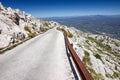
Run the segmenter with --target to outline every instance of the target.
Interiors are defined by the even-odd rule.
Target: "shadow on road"
[[[74,76],[75,80],[79,80],[79,79],[74,67],[70,58],[70,54],[68,50],[68,47],[66,43],[65,36],[64,37],[65,45],[66,49],[66,53],[69,61],[70,66]]]

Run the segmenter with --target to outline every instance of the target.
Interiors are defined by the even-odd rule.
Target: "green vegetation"
[[[48,27],[49,25],[49,23],[48,22],[44,22],[44,24],[43,25]]]
[[[7,46],[4,50],[0,50],[0,54],[4,53],[5,51],[10,50],[17,46],[19,44],[14,44],[10,46]]]
[[[120,43],[116,41],[112,40],[111,39],[112,44],[113,44],[118,47],[120,46]]]
[[[97,49],[99,53],[103,53],[103,51],[101,49],[97,48]]]
[[[105,44],[102,44],[102,42],[91,37],[88,37],[89,41],[90,39],[91,41],[96,43],[97,45],[98,46],[102,48],[104,50],[105,50],[110,53],[116,55],[115,51],[114,53],[112,49],[109,45]]]
[[[98,73],[95,77],[94,75],[94,79],[97,80],[105,80],[102,74]]]
[[[24,27],[24,28],[28,33],[29,31],[28,36],[30,38],[32,38],[36,36],[36,33],[35,32],[31,32],[30,28],[27,26]]]
[[[35,31],[34,33],[28,33],[28,37],[32,38],[36,36],[36,35]]]
[[[86,51],[84,51],[84,55],[85,54],[83,58],[83,61],[86,67],[92,76],[95,80],[104,80],[104,76],[103,78],[102,74],[98,73],[96,73],[94,69],[92,67],[92,63],[90,61],[90,54]],[[101,59],[100,55],[96,55],[97,58]]]
[[[114,79],[119,77],[119,73],[115,72],[112,74],[112,75],[108,73],[104,74],[107,76],[105,77],[112,78]]]
[[[90,67],[88,67],[88,70],[94,79],[95,80],[104,80],[104,76],[103,78],[102,74],[94,72],[96,71]]]
[[[0,50],[1,50],[5,48],[0,48]]]
[[[48,31],[49,29],[48,28],[44,28],[44,32]]]
[[[114,72],[112,76],[114,77],[112,78],[118,78],[119,76],[120,75],[116,72]]]
[[[25,26],[24,29],[25,30],[29,32],[30,34],[31,32],[31,31],[29,27],[27,26]]]
[[[94,42],[100,47],[104,47],[106,46],[102,44],[102,42],[95,39],[91,37],[88,37],[88,39],[92,41],[93,42]]]
[[[118,70],[116,64],[115,66],[115,70]]]
[[[101,60],[104,65],[104,62],[99,54],[94,54],[94,55],[96,58],[97,59]]]
[[[112,53],[108,55],[114,54],[112,55],[116,56],[117,57],[115,58],[120,57],[120,55],[118,54],[119,53],[113,50],[112,49],[108,44],[104,44],[99,40],[95,39],[91,37],[88,37],[88,41],[89,40],[92,42],[97,43],[95,44],[103,50],[109,52],[107,53]],[[95,55],[96,58],[102,60],[100,56],[99,55]],[[100,51],[101,54],[103,52],[99,49],[97,49]],[[102,62],[104,63],[103,60]]]
[[[87,41],[85,42],[89,44],[89,40],[85,40]]]
[[[17,44],[13,44],[15,45],[9,46],[8,45],[7,50],[10,50],[17,46]]]
[[[89,65],[92,66],[92,62],[91,64],[89,54],[86,50],[84,53],[85,54],[83,58],[83,61],[85,65]]]
[[[100,55],[98,54],[93,55],[98,59],[102,60]]]
[[[108,45],[104,45],[104,47],[107,51],[111,51],[112,50],[110,46]]]
[[[91,50],[90,46],[88,45],[84,45],[86,49]]]
[[[72,38],[73,36],[73,34],[69,31],[67,31],[67,34],[69,38]]]
[[[27,38],[26,40],[19,42],[16,41],[15,44],[10,45],[6,47],[5,48],[4,50],[0,50],[0,54],[4,53],[6,51],[10,50],[14,48],[18,45],[19,45],[28,40]]]
[[[112,74],[106,73],[105,76],[109,78],[112,78],[111,75]]]
[[[36,31],[39,33],[42,31],[38,30]]]

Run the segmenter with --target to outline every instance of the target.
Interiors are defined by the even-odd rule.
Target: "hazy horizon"
[[[56,16],[44,17],[35,17],[38,18],[64,18],[67,17],[65,18],[76,17],[83,17],[96,16],[120,16],[120,14],[112,14],[114,15],[110,14],[105,15],[103,14],[96,14],[92,15],[81,15],[69,16]]]

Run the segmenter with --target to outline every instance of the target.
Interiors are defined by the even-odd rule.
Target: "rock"
[[[119,58],[120,54],[120,41],[115,39],[113,39],[105,35],[97,35],[90,33],[86,33],[81,31],[74,28],[65,28],[65,29],[70,31],[73,35],[74,37],[71,39],[69,39],[74,45],[76,49],[75,50],[78,54],[80,58],[83,62],[84,64],[88,64],[86,65],[85,65],[88,70],[92,75],[95,80],[104,80],[102,79],[109,80],[119,80],[120,78],[120,76],[115,77],[113,74],[115,73],[116,75],[120,75],[119,72],[120,72],[120,68],[119,64],[120,62]],[[88,54],[89,52],[89,56],[85,56],[86,51]],[[87,60],[89,57],[89,61]],[[96,79],[97,78],[99,79]]]
[[[5,8],[0,2],[0,33],[1,37],[0,38],[1,38],[0,45],[2,47],[8,46],[10,41],[10,43],[13,43],[17,40],[22,40],[28,38],[29,34],[29,33],[32,34],[30,33],[38,34],[39,32],[44,30],[44,27],[42,22],[40,22],[40,20],[35,18],[30,14],[23,12],[25,11],[21,11],[18,9],[12,9],[11,7]],[[29,30],[30,32],[29,32],[25,30],[25,26],[28,26],[30,30]],[[52,27],[53,23],[49,24],[51,25],[52,28],[53,26]],[[6,40],[4,39],[7,38]]]
[[[0,3],[0,10],[5,10],[5,9],[1,2]]]

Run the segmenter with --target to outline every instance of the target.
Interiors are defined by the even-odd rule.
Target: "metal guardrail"
[[[63,31],[64,33],[65,38],[67,46],[72,57],[76,67],[78,71],[79,75],[80,76],[82,80],[94,80],[90,73],[88,71],[83,63],[80,59],[79,57],[73,48],[69,41],[67,36],[67,32],[63,29],[58,28],[58,29]]]

